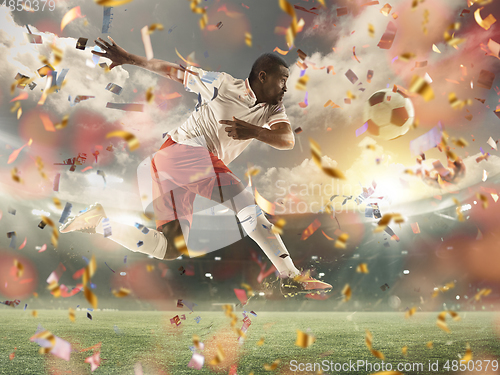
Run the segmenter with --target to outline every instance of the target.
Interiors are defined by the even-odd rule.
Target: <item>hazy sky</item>
[[[141,208],[136,175],[137,164],[161,146],[161,134],[182,124],[196,104],[196,95],[185,92],[181,85],[132,66],[117,67],[107,74],[99,67],[91,68],[86,63],[95,38],[111,35],[117,43],[132,53],[145,55],[140,29],[146,25],[161,23],[165,28],[150,35],[155,57],[180,63],[175,48],[185,57],[194,52],[194,59],[203,69],[224,71],[238,78],[246,78],[253,62],[261,53],[270,52],[276,47],[287,49],[284,35],[275,32],[276,27],[288,27],[292,18],[280,9],[278,1],[249,0],[245,2],[210,0],[204,2],[210,26],[223,22],[221,29],[200,31],[199,15],[192,12],[188,1],[135,1],[112,9],[110,34],[102,34],[103,8],[90,1],[85,3],[69,0],[56,2],[55,11],[12,11],[0,6],[1,27],[0,32],[1,131],[2,193],[4,203],[17,202],[29,208],[52,210],[52,181],[56,173],[61,173],[59,200],[72,202],[77,210],[97,201],[105,201],[110,210],[139,213]],[[498,58],[486,55],[488,39],[500,41],[495,23],[488,31],[481,28],[474,19],[475,4],[468,8],[466,2],[448,1],[422,2],[412,11],[410,1],[393,1],[390,16],[380,13],[383,4],[363,6],[364,1],[335,2],[326,0],[326,8],[311,0],[292,3],[307,8],[317,7],[315,15],[296,9],[297,20],[304,19],[305,25],[295,40],[295,47],[284,58],[290,65],[291,73],[284,102],[293,128],[302,127],[292,151],[279,151],[256,141],[229,166],[242,179],[249,164],[260,167],[262,172],[254,178],[256,188],[272,202],[280,196],[277,181],[282,180],[289,184],[326,184],[332,181],[311,162],[308,137],[315,139],[322,147],[324,165],[336,166],[346,174],[348,187],[358,194],[375,179],[380,186],[376,194],[389,196],[397,202],[443,193],[402,172],[417,165],[409,150],[409,142],[441,122],[451,137],[465,137],[470,146],[454,151],[466,161],[467,173],[459,188],[480,183],[484,170],[492,176],[499,171],[497,153],[486,144],[488,138],[498,139],[498,119],[493,112],[497,103],[497,79],[490,90],[476,86],[480,71],[485,70],[498,74]],[[394,141],[375,140],[366,133],[356,138],[355,130],[362,125],[362,109],[368,97],[377,90],[398,85],[407,89],[414,74],[422,77],[427,73],[431,80],[435,99],[427,102],[417,95],[412,100],[420,126]],[[17,72],[31,77],[42,64],[39,55],[50,56],[52,42],[63,51],[63,58],[56,71],[67,68],[66,85],[58,92],[50,95],[43,106],[37,106],[46,78],[36,78],[36,89],[15,90],[14,96],[24,92],[30,96],[21,102],[23,114],[18,121],[10,109],[10,87]],[[157,99],[141,113],[106,109],[106,103],[145,103],[145,91],[153,87]],[[118,128],[135,134],[142,146],[131,153],[118,138],[107,140],[104,135]],[[306,73],[310,78],[305,91],[295,88],[299,73],[297,47],[305,52],[312,63]],[[74,172],[52,164],[74,156],[81,152],[87,153],[87,161]],[[69,114],[68,127],[53,133],[44,130],[40,114],[46,113],[55,125]],[[398,29],[391,49],[381,49],[377,45],[390,22]],[[455,49],[444,41],[444,32],[455,22],[461,22],[460,29],[449,31],[465,41]],[[84,18],[77,18],[61,32],[60,23],[64,13],[78,5]],[[429,169],[436,158],[446,165],[446,156],[435,149],[429,151],[424,165]],[[455,93],[459,100],[473,100],[461,110],[454,110],[448,102],[449,93]],[[43,45],[27,43],[24,24],[43,38]],[[6,164],[10,153],[31,139],[32,146],[24,149],[14,163]],[[493,2],[480,11],[483,18],[490,14],[500,18],[498,6]],[[38,155],[42,158],[48,179],[43,181],[34,161]],[[120,97],[104,89],[110,81],[124,88]],[[68,96],[87,95],[96,97],[71,106]],[[490,160],[476,163],[480,147],[492,153]],[[25,184],[14,183],[10,176],[13,167],[17,167]],[[89,39],[85,52],[74,47],[79,36]],[[360,79],[353,85],[345,75],[350,68]],[[414,56],[408,63],[394,57],[411,52]],[[253,35],[253,47],[245,45],[245,31]],[[344,103],[348,90],[356,97],[351,104]],[[329,99],[342,108],[323,108]],[[308,108],[298,106],[308,91]],[[337,16],[337,8],[348,7],[347,15]],[[427,67],[413,69],[417,61],[427,61]],[[178,92],[182,97],[166,100],[167,95]],[[107,186],[96,170],[105,171]],[[113,152],[105,151],[110,142],[116,147]],[[368,69],[374,72],[371,82],[367,82]],[[308,203],[321,197],[301,197]],[[100,151],[97,164],[91,154]],[[333,71],[318,69],[324,66],[333,66]],[[460,18],[463,8],[471,11]],[[354,46],[359,63],[352,57]],[[373,25],[373,36],[368,32],[369,24]],[[431,50],[434,43],[441,53]],[[321,195],[328,200],[328,193],[322,191]],[[82,168],[93,167],[82,174]],[[484,104],[474,98],[485,99]]]

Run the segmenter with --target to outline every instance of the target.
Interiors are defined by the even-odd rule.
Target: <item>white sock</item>
[[[280,236],[272,232],[272,225],[267,219],[261,209],[254,205],[243,208],[237,215],[238,219],[248,235],[251,238],[257,243],[279,272],[281,277],[293,277],[300,274],[300,271],[295,267],[291,258]],[[286,255],[285,258],[280,257]]]
[[[112,221],[110,221],[112,235],[107,237],[109,239],[117,243],[134,252],[139,252],[150,255],[158,259],[164,259],[167,248],[167,241],[163,233],[149,228],[149,233],[145,234],[135,226],[131,226]],[[96,233],[104,234],[103,226],[102,219],[96,228]],[[138,246],[139,241],[142,241],[142,245]]]

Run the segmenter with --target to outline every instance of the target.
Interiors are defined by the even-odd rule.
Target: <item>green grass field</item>
[[[230,319],[221,312],[195,312],[190,314],[186,309],[169,312],[140,312],[94,311],[92,321],[86,317],[86,311],[78,311],[75,324],[69,320],[67,311],[39,310],[37,319],[21,309],[2,308],[1,312],[0,341],[0,374],[91,374],[90,367],[83,359],[92,355],[92,350],[83,352],[79,351],[101,342],[101,364],[93,374],[134,374],[134,365],[140,361],[144,374],[201,374],[228,373],[231,364],[237,364],[237,374],[266,374],[317,373],[313,371],[291,371],[290,361],[295,360],[299,363],[311,363],[324,361],[340,363],[362,360],[372,363],[383,363],[372,355],[365,344],[365,330],[370,330],[373,336],[373,348],[385,354],[385,363],[391,363],[394,371],[399,363],[424,363],[424,371],[402,371],[406,374],[459,373],[442,368],[447,360],[459,360],[466,352],[466,343],[470,344],[474,361],[499,359],[500,355],[500,344],[495,326],[496,314],[487,312],[462,312],[460,321],[446,320],[452,333],[446,333],[436,326],[437,313],[417,313],[409,319],[404,319],[404,313],[294,313],[258,313],[257,317],[251,316],[252,322],[243,345],[236,343],[237,334],[231,330]],[[72,343],[71,361],[67,362],[50,354],[39,354],[39,346],[29,341],[39,324],[59,337]],[[199,335],[206,348],[201,352],[206,358],[204,368],[198,371],[187,367],[192,355],[190,348],[193,334]],[[295,346],[298,329],[316,336],[316,340],[308,349]],[[215,357],[217,344],[222,348],[225,358],[215,369],[207,363]],[[171,326],[169,319],[180,313],[187,314],[180,327]],[[361,374],[377,372],[362,368],[358,371],[324,371],[329,374],[344,373]],[[281,362],[273,372],[265,371],[264,364],[271,364],[278,358]],[[439,360],[439,371],[428,371],[428,363]],[[408,346],[407,356],[402,355],[402,346]],[[483,369],[482,374],[494,373],[490,364],[487,372]],[[15,357],[9,361],[9,356],[16,346]],[[259,347],[257,343],[263,336],[265,343]],[[429,341],[433,341],[433,349],[426,347]],[[202,318],[198,325],[195,320],[196,315]],[[241,329],[242,321],[236,325]]]

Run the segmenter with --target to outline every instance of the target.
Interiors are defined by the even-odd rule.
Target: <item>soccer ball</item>
[[[399,90],[395,92],[391,89],[383,89],[377,91],[371,95],[364,105],[363,114],[363,123],[367,123],[368,127],[367,129],[369,133],[382,139],[387,140],[394,139],[403,135],[408,131],[414,120],[414,109],[411,100]]]

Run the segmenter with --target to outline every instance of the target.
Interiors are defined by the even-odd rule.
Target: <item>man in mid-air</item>
[[[192,221],[194,198],[199,195],[226,206],[236,214],[242,238],[241,227],[261,248],[280,274],[282,294],[288,295],[330,292],[332,286],[300,272],[295,266],[283,242],[254,200],[254,196],[230,170],[227,166],[255,139],[281,150],[291,150],[294,146],[294,135],[282,101],[287,88],[286,84],[289,74],[288,66],[282,58],[273,54],[263,54],[254,62],[249,77],[243,81],[223,72],[208,72],[190,65],[185,68],[179,65],[157,59],[148,59],[127,52],[111,39],[107,42],[100,38],[96,43],[102,50],[93,54],[112,60],[110,68],[125,64],[138,66],[184,85],[186,90],[198,94],[198,105],[189,118],[179,127],[170,132],[168,137],[151,161],[150,166],[153,183],[152,200],[157,230],[144,230],[140,232],[134,227],[111,222],[112,234],[107,237],[130,250],[145,253],[158,259],[173,260],[183,254]],[[86,211],[67,221],[60,229],[61,233],[77,231],[104,234],[103,221],[107,217],[101,204],[95,204]]]

